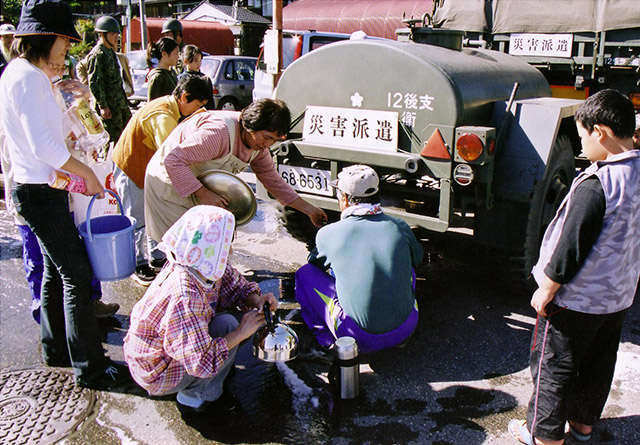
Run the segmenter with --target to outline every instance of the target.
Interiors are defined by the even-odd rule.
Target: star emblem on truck
[[[352,107],[361,107],[364,99],[363,96],[361,96],[359,92],[356,92],[355,94],[350,97],[350,98],[352,102]]]

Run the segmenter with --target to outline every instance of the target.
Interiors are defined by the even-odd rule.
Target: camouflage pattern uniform
[[[175,66],[171,69],[175,72],[177,76],[184,72],[185,68],[185,67],[184,63],[182,59],[184,47],[186,46],[186,44],[183,40],[183,42],[179,44],[179,48],[180,56]]]
[[[105,129],[110,134],[110,141],[117,142],[123,130],[131,117],[128,101],[123,86],[123,80],[115,51],[99,43],[90,52],[87,56],[86,61],[89,88],[96,100],[97,106],[96,112],[100,115],[100,109],[110,109],[112,115],[111,119],[102,119]]]

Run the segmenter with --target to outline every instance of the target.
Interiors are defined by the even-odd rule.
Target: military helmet
[[[95,25],[95,32],[110,32],[121,33],[120,25],[114,17],[110,16],[103,16],[98,18]]]
[[[174,18],[170,18],[165,21],[162,28],[161,33],[170,32],[174,32],[178,31],[181,32],[183,31],[183,27],[179,20],[178,20]]]

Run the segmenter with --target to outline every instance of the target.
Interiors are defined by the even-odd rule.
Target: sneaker
[[[193,412],[203,412],[209,404],[208,401],[196,398],[187,395],[182,391],[178,391],[176,398],[176,402],[179,410],[186,413]]]
[[[155,270],[151,268],[148,264],[144,264],[136,267],[135,272],[132,277],[136,282],[143,286],[149,286],[156,276]]]
[[[105,390],[120,386],[131,381],[131,377],[127,366],[118,364],[114,362],[110,362],[103,372],[97,377],[89,381],[87,381],[80,379],[76,379],[76,384],[81,387],[98,390]]]
[[[212,413],[221,414],[230,413],[236,409],[237,405],[237,400],[234,395],[226,391],[217,399],[213,401],[207,401],[191,397],[186,395],[181,391],[177,393],[176,399],[176,403],[179,411],[184,414],[205,413],[214,414]]]
[[[91,304],[95,318],[101,319],[110,317],[114,315],[120,308],[119,304],[115,303],[105,303],[100,300],[93,300]]]
[[[161,259],[152,259],[149,264],[151,268],[158,272],[161,270],[167,261],[166,257]]]

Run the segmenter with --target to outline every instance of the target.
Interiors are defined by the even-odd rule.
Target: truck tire
[[[308,251],[312,251],[315,246],[315,238],[318,230],[311,222],[308,216],[297,210],[290,208],[284,208],[280,206],[280,217],[287,232],[297,240],[305,243]],[[340,220],[340,213],[324,209],[329,219],[328,224]]]
[[[287,232],[295,239],[306,244],[307,251],[311,251],[315,246],[315,237],[318,230],[311,222],[307,216],[298,210],[286,207],[280,207],[280,217]]]
[[[528,280],[533,287],[534,283],[530,276],[531,270],[538,260],[540,246],[545,232],[565,196],[568,192],[575,175],[575,161],[572,147],[569,137],[562,135],[557,138],[549,161],[543,179],[535,184],[530,207],[525,237],[524,256],[524,277],[529,277]]]
[[[224,97],[219,103],[217,109],[221,110],[230,111],[238,111],[239,109],[239,105],[236,99],[235,99],[231,97]]]

